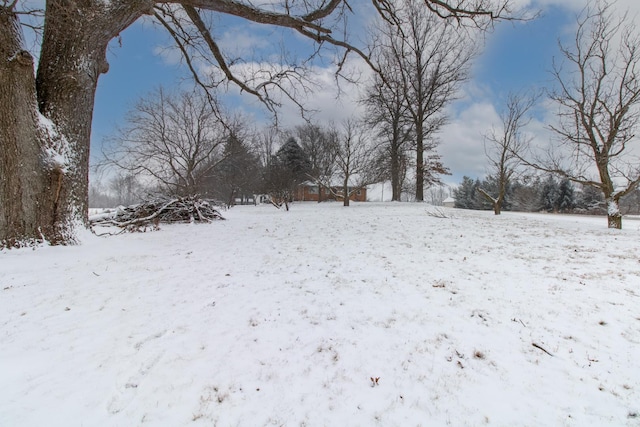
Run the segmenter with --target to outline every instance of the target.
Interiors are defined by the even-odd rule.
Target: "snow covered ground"
[[[240,206],[224,213],[229,220],[205,225],[162,226],[160,231],[103,238],[89,236],[81,246],[0,251],[0,426],[265,426],[640,426],[640,221],[627,220],[622,231],[607,230],[605,218],[505,213],[497,218],[489,212],[440,209],[448,218],[437,218],[435,209],[423,204],[362,203],[344,209],[339,203],[295,204],[289,213],[267,206]]]

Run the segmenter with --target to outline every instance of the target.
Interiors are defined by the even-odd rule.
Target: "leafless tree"
[[[346,36],[347,18],[352,12],[346,0],[312,0],[267,2],[261,5],[243,0],[193,0],[171,1],[125,0],[71,2],[59,0],[46,1],[46,11],[32,27],[43,27],[39,53],[39,63],[34,77],[34,57],[25,46],[20,21],[30,2],[18,0],[0,0],[0,150],[0,176],[4,177],[0,191],[0,243],[7,247],[31,240],[46,240],[53,244],[68,244],[76,242],[76,229],[88,225],[88,179],[90,136],[95,94],[100,75],[109,71],[106,53],[110,42],[141,17],[148,16],[164,28],[171,35],[198,84],[205,88],[224,81],[259,99],[271,110],[278,106],[278,94],[298,102],[313,62],[321,47],[332,46],[342,53],[335,57],[339,75],[349,54],[354,53],[368,62],[367,47],[357,48]],[[244,75],[234,68],[234,60],[222,50],[208,22],[212,14],[236,16],[252,23],[290,30],[314,42],[309,61],[283,62],[274,66],[256,67],[255,72]],[[510,0],[424,0],[424,7],[443,20],[455,20],[460,23],[488,27],[494,20],[510,16]],[[387,22],[396,22],[393,0],[373,0],[369,5]],[[198,73],[198,61],[207,61],[219,70],[220,79],[209,80]]]
[[[94,173],[91,178],[89,190],[89,208],[104,208],[115,207],[119,205],[130,205],[142,201],[145,195],[149,193],[149,189],[144,187],[136,175],[121,171],[116,172],[112,170],[94,168]]]
[[[289,202],[293,200],[296,189],[300,184],[310,179],[311,163],[306,154],[294,137],[289,136],[272,158],[264,171],[264,192],[269,195],[271,203],[278,207],[284,204],[287,211],[289,210]]]
[[[145,190],[139,181],[138,177],[134,174],[118,173],[109,180],[108,187],[117,203],[123,205],[131,205],[141,201],[144,196]]]
[[[382,45],[385,69],[381,69],[382,76],[391,75],[387,90],[393,90],[398,81],[407,115],[411,122],[415,139],[416,163],[416,181],[415,196],[418,201],[424,201],[425,176],[436,171],[428,171],[430,157],[425,157],[425,153],[433,152],[438,144],[435,135],[446,122],[445,106],[453,100],[461,84],[468,78],[471,61],[478,51],[478,44],[467,28],[461,27],[450,21],[440,19],[416,2],[409,0],[398,1],[396,15],[400,25],[387,25],[383,30]]]
[[[252,145],[255,147],[260,163],[263,168],[268,168],[276,153],[278,146],[278,142],[281,138],[280,132],[276,126],[270,126],[261,129],[254,133]]]
[[[374,167],[375,153],[373,149],[373,138],[364,123],[355,119],[346,119],[338,130],[333,149],[335,160],[335,165],[330,176],[318,177],[318,182],[333,193],[334,197],[343,199],[344,206],[349,206],[351,197],[364,189],[367,185],[375,183],[379,180],[378,170]],[[335,182],[340,182],[339,190],[336,190]]]
[[[243,203],[247,203],[250,198],[255,203],[254,197],[259,191],[261,183],[261,172],[260,163],[256,151],[256,147],[251,144],[252,139],[240,128],[233,131],[225,141],[222,155],[222,159],[213,159],[212,163],[214,167],[212,173],[208,173],[204,183],[204,190],[200,194],[219,200],[225,200],[229,206],[235,205],[238,198]]]
[[[158,186],[171,195],[188,196],[202,192],[205,181],[223,157],[222,150],[224,145],[237,131],[216,105],[199,91],[171,94],[160,88],[138,102],[127,116],[127,125],[112,138],[105,154],[106,161],[129,173],[153,179]]]
[[[375,130],[377,136],[379,155],[378,163],[384,173],[383,177],[391,181],[392,201],[400,201],[408,169],[410,165],[410,145],[413,134],[413,121],[408,118],[408,108],[405,100],[402,80],[395,73],[386,72],[384,77],[379,74],[375,74],[372,81],[368,86],[363,102],[366,107],[366,123]],[[382,70],[391,70],[395,67],[393,59],[389,51],[384,51],[378,61]]]
[[[434,185],[429,188],[428,192],[430,199],[430,203],[435,206],[442,206],[445,199],[451,196],[451,189],[448,185],[442,184]]]
[[[619,207],[620,199],[634,190],[640,182],[640,159],[633,152],[639,145],[637,135],[640,123],[640,35],[630,17],[615,18],[611,4],[596,1],[583,10],[577,19],[578,29],[571,45],[560,45],[564,62],[554,64],[553,73],[558,88],[549,95],[559,109],[559,123],[550,127],[558,139],[560,146],[545,157],[528,162],[539,169],[559,175],[577,183],[592,187],[602,192],[607,205],[608,228],[622,228],[622,217]]]
[[[527,147],[531,139],[525,136],[523,129],[530,121],[528,114],[538,98],[534,95],[510,93],[507,98],[504,110],[500,115],[501,123],[499,128],[493,128],[485,137],[485,152],[489,163],[488,172],[496,186],[493,193],[479,186],[478,191],[492,204],[495,215],[500,215],[504,199],[509,185],[515,177],[521,163],[520,159]]]

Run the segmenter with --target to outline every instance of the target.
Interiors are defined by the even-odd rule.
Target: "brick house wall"
[[[296,189],[294,196],[294,201],[316,201],[335,200],[342,201],[342,197],[337,197],[335,196],[325,188],[314,184],[301,184]],[[364,188],[352,193],[349,200],[361,202],[366,201],[366,188]],[[341,187],[334,187],[334,192],[338,193],[341,191]]]

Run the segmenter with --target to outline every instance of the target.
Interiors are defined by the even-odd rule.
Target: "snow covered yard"
[[[159,232],[128,234],[107,238],[88,237],[82,246],[0,251],[0,426],[131,426],[135,425],[198,426],[448,426],[640,426],[640,221],[626,221],[622,231],[608,230],[604,218],[480,212],[443,209],[449,218],[431,217],[429,205],[362,203],[345,209],[337,203],[294,205],[288,214],[268,206],[240,206],[224,213],[228,220],[205,225],[162,226]]]

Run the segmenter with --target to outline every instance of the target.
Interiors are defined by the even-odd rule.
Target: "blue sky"
[[[527,87],[537,87],[546,85],[549,80],[548,72],[551,68],[551,63],[553,56],[558,54],[558,39],[563,31],[572,21],[570,14],[558,7],[550,7],[537,19],[523,23],[519,22],[512,23],[506,22],[498,25],[494,33],[490,35],[488,44],[474,67],[474,81],[479,84],[489,86],[496,95],[511,90],[520,90]]]
[[[445,180],[451,183],[460,182],[463,175],[479,177],[485,174],[483,136],[497,121],[501,103],[508,92],[548,87],[551,81],[549,72],[554,56],[558,58],[558,38],[571,34],[576,14],[587,0],[541,0],[530,5],[526,0],[517,2],[542,11],[542,17],[530,22],[502,22],[488,37],[485,49],[475,62],[472,78],[463,90],[463,97],[451,107],[451,121],[440,134],[441,144],[438,150],[453,174]],[[160,48],[170,43],[165,34],[147,23],[136,23],[121,34],[121,42],[114,41],[109,53],[110,71],[101,77],[96,96],[92,140],[93,155],[97,154],[104,137],[109,135],[117,125],[123,125],[127,110],[142,96],[159,85],[170,87],[180,84],[187,77],[186,70],[177,62],[175,54],[162,53]],[[270,34],[274,30],[253,24],[242,25],[240,20],[224,20],[219,23],[225,25],[228,31],[222,31],[223,37],[231,39],[222,43],[235,43],[239,49],[249,49],[252,45],[256,51],[266,48],[265,41],[274,39],[279,34]],[[336,102],[332,91],[328,89],[315,94],[309,103],[320,110],[318,119],[343,116],[358,108],[355,102],[357,88],[346,88],[345,99]],[[294,124],[299,121],[290,107],[284,109],[285,124]],[[634,0],[618,0],[617,5],[639,11],[640,7]],[[246,110],[255,115],[255,99],[245,95]],[[317,70],[322,78],[330,83],[331,70]],[[286,39],[298,44],[294,49],[299,48],[300,41],[294,36]]]
[[[165,44],[168,40],[164,33],[150,26],[139,23],[135,23],[121,34],[121,41],[116,40],[111,43],[108,55],[110,66],[109,72],[101,76],[97,89],[92,130],[92,149],[98,150],[103,138],[111,133],[115,126],[124,124],[124,119],[127,111],[139,98],[159,85],[170,87],[179,83],[182,78],[186,77],[185,70],[177,64],[171,64],[162,56],[156,53],[158,46]]]

